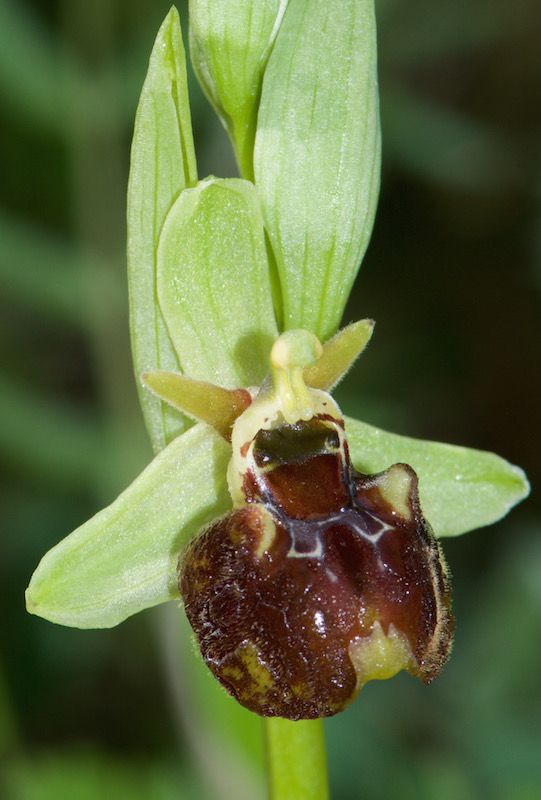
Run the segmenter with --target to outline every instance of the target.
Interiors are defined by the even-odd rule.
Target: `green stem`
[[[328,800],[329,796],[323,721],[317,720],[294,722],[278,718],[265,719],[268,780],[269,780],[269,800]]]

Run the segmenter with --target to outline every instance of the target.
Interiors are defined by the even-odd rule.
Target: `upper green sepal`
[[[416,472],[419,479],[419,489],[422,511],[438,537],[453,537],[496,522],[529,494],[529,483],[523,470],[493,453],[447,444],[410,438],[387,432],[357,420],[346,418],[346,430],[352,462],[359,471],[369,474],[381,472],[394,463],[408,463]]]
[[[253,149],[262,78],[269,54],[281,21],[288,0],[209,0],[190,0],[190,53],[195,72],[201,85],[227,129],[234,147],[241,173],[246,178],[253,179]]]
[[[158,293],[160,306],[172,340],[178,353],[182,370],[191,377],[233,389],[261,384],[268,369],[268,356],[277,331],[273,308],[263,225],[254,186],[246,180],[207,178],[194,188],[183,191],[169,212],[160,237],[158,252]]]
[[[254,159],[255,182],[262,201],[263,214],[276,261],[283,295],[284,328],[310,330],[324,342],[336,331],[353,281],[369,240],[378,197],[380,161],[380,134],[377,85],[376,34],[373,0],[343,0],[338,4],[323,0],[290,0],[265,70],[258,117]]]
[[[199,424],[174,440],[111,505],[101,511],[66,538],[44,556],[33,575],[26,594],[27,610],[55,623],[82,628],[99,628],[112,627],[136,612],[179,596],[176,578],[178,555],[186,540],[230,508],[231,502],[226,483],[226,471],[231,453],[231,447],[208,426]]]
[[[152,52],[137,111],[132,145],[127,208],[127,245],[131,340],[136,380],[146,424],[155,450],[159,450],[186,427],[188,420],[143,389],[138,378],[144,371],[162,369],[179,370],[179,362],[158,306],[156,291],[156,254],[159,234],[167,212],[180,191],[197,180],[197,176],[187,86],[185,56],[178,13],[173,6],[160,27]]]

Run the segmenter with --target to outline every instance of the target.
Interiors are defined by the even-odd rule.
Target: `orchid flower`
[[[53,622],[81,628],[108,628],[149,607],[182,597],[208,666],[239,701],[259,713],[296,719],[323,716],[340,710],[369,678],[389,677],[403,667],[429,681],[446,661],[452,635],[449,587],[439,541],[496,522],[529,492],[524,472],[492,453],[396,435],[343,415],[329,393],[368,344],[374,324],[366,319],[338,330],[344,307],[369,241],[378,195],[381,158],[373,0],[344,0],[338,10],[324,0],[243,0],[236,3],[190,0],[190,48],[196,75],[231,137],[242,178],[198,178],[187,88],[185,56],[178,14],[173,7],[159,30],[137,111],[128,194],[128,256],[132,346],[136,382],[156,457],[121,495],[42,557],[27,591],[27,610]],[[325,615],[334,632],[345,612],[353,619],[347,634],[316,638]],[[400,584],[414,601],[406,612],[394,599]],[[275,618],[282,603],[290,642]],[[382,581],[383,569],[394,559],[395,578]],[[365,576],[354,588],[349,569]],[[271,612],[255,607],[272,599]],[[294,593],[301,582],[304,601]]]

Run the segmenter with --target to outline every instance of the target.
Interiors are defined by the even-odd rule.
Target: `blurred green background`
[[[0,796],[9,800],[256,798],[262,795],[259,723],[237,708],[199,667],[175,604],[141,614],[114,630],[83,632],[54,626],[24,612],[23,591],[43,552],[114,497],[151,457],[137,405],[128,344],[124,209],[130,140],[136,104],[153,38],[169,3],[155,0],[0,0],[0,289],[1,339],[0,408],[1,522]],[[384,158],[381,200],[373,238],[347,311],[348,320],[370,315],[378,321],[374,342],[338,393],[345,411],[398,432],[494,450],[527,470],[535,488],[540,470],[541,113],[539,104],[541,12],[536,0],[378,0]],[[538,800],[541,794],[541,550],[539,497],[535,494],[501,524],[443,544],[453,572],[458,623],[454,655],[440,678],[428,689],[404,674],[389,682],[369,684],[349,710],[326,723],[334,800],[475,800]],[[227,139],[192,79],[193,116],[200,174],[233,175],[235,168]]]

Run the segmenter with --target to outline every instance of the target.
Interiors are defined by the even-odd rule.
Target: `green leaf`
[[[263,74],[271,48],[280,25],[288,0],[234,0],[190,0],[190,50],[193,66],[201,86],[223,122],[233,143],[242,176],[253,180],[253,148],[255,136],[257,113]]]
[[[335,332],[371,232],[379,186],[380,148],[376,63],[376,33],[372,0],[344,0],[338,6],[325,0],[290,0],[264,75],[255,146],[254,167],[266,225],[275,256],[283,292],[285,328],[307,328],[324,341]]]
[[[178,13],[173,7],[160,27],[152,53],[137,112],[131,155],[131,164],[128,191],[128,267],[132,348],[137,385],[144,416],[155,450],[161,449],[189,424],[184,417],[142,388],[139,377],[143,372],[159,369],[179,371],[179,362],[159,310],[156,292],[156,254],[159,234],[166,215],[180,191],[197,180],[196,168],[187,88],[185,56]]]
[[[27,610],[55,623],[82,628],[100,628],[114,626],[132,614],[178,596],[176,573],[179,554],[184,542],[212,520],[226,512],[231,504],[226,482],[226,471],[231,452],[230,446],[208,426],[199,424],[173,441],[112,504],[97,514],[46,554],[36,569],[27,591]]]
[[[457,536],[477,528],[489,525],[503,517],[512,507],[529,494],[529,484],[523,471],[493,453],[453,445],[415,439],[389,433],[359,421],[346,418],[346,429],[352,462],[358,470],[368,474],[380,472],[394,463],[401,462],[411,465],[418,474],[421,505],[424,513],[438,537]]]
[[[253,184],[240,179],[220,179],[210,178],[181,194],[168,215],[160,239],[158,253],[158,292],[160,304],[172,340],[179,355],[182,370],[191,377],[231,388],[260,384],[268,371],[270,349],[278,334],[273,310],[263,225]]]

